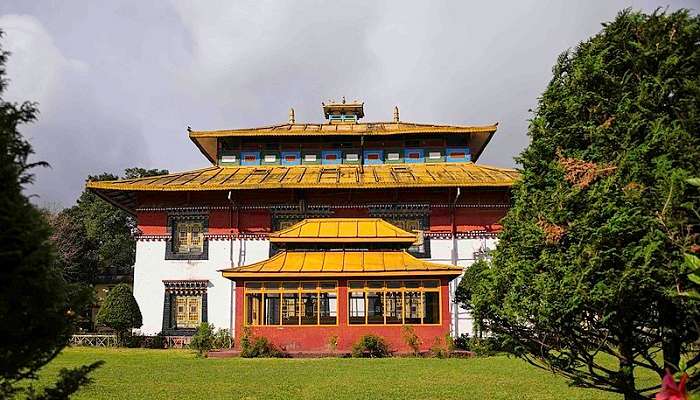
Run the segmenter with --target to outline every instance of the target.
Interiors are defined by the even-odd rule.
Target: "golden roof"
[[[404,251],[344,251],[292,252],[282,251],[267,260],[244,266],[221,270],[223,277],[230,278],[278,278],[307,277],[311,274],[315,277],[374,276],[401,276],[448,275],[457,276],[462,273],[462,268],[458,266],[428,262],[416,258]]]
[[[270,235],[270,242],[285,243],[317,242],[334,243],[366,242],[385,243],[403,243],[410,244],[416,241],[416,235],[401,229],[379,218],[323,218],[321,219],[306,219],[287,228],[276,232]]]
[[[305,123],[285,124],[256,128],[207,131],[189,131],[189,137],[212,163],[216,163],[217,147],[217,139],[228,137],[320,137],[331,135],[340,136],[375,136],[421,134],[468,134],[471,138],[472,159],[476,161],[481,152],[497,129],[497,124],[481,126],[463,126],[424,124],[405,122],[376,122],[372,123],[330,124],[315,124]]]
[[[252,166],[226,167],[214,166],[197,170],[150,177],[109,181],[88,181],[86,186],[111,203],[128,210],[135,206],[134,192],[143,191],[194,191],[292,189],[371,189],[433,187],[482,187],[509,188],[520,175],[516,170],[492,167],[470,163],[449,163],[417,164],[388,164],[359,166],[355,165],[310,165],[288,166]]]

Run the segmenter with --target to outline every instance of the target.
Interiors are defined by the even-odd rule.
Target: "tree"
[[[142,316],[138,305],[133,295],[130,287],[126,284],[119,284],[110,290],[104,302],[97,315],[96,320],[97,323],[111,328],[116,330],[118,342],[123,343],[125,335],[133,328],[140,328],[142,325]]]
[[[65,209],[50,218],[53,231],[52,240],[58,250],[58,261],[66,279],[70,282],[78,282],[88,285],[93,285],[96,276],[114,271],[124,274],[130,273],[135,260],[135,241],[131,232],[137,225],[133,217],[123,210],[114,207],[90,191],[85,190],[78,199],[75,206]],[[168,170],[138,168],[138,167],[124,169],[124,178],[129,179],[167,174]],[[120,177],[110,173],[104,173],[94,176],[89,176],[87,180],[114,180]]]
[[[572,384],[624,394],[625,399],[639,399],[659,389],[660,385],[639,388],[633,371],[647,368],[663,377],[665,368],[677,370],[683,356],[689,368],[700,361],[694,342],[699,338],[694,324],[700,317],[698,303],[677,294],[690,284],[683,254],[698,246],[697,191],[686,179],[700,175],[700,122],[697,102],[700,97],[700,18],[685,11],[646,14],[624,10],[598,34],[561,55],[553,69],[553,77],[539,101],[529,128],[530,144],[517,160],[522,164],[522,178],[514,188],[514,204],[503,222],[503,230],[491,264],[470,285],[470,308],[489,330],[516,343],[515,353],[532,363],[570,378]],[[697,370],[688,385],[698,387]]]
[[[0,227],[0,314],[2,321],[0,330],[0,399],[17,395],[23,391],[34,393],[26,384],[26,380],[36,379],[38,370],[52,360],[66,345],[74,327],[74,314],[72,310],[79,309],[86,300],[86,293],[75,288],[64,280],[54,261],[54,255],[50,240],[51,230],[43,215],[22,193],[23,188],[32,182],[33,177],[29,170],[34,167],[48,165],[43,162],[29,163],[28,158],[33,152],[30,143],[24,139],[18,129],[19,125],[29,123],[36,119],[37,109],[34,103],[15,104],[3,100],[2,95],[7,84],[4,67],[8,54],[0,48]],[[64,372],[55,387],[44,390],[44,398],[51,398],[51,389],[67,395],[89,380],[87,374],[99,366],[99,362],[83,368]]]

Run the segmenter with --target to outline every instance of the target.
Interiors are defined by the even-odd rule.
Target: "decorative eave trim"
[[[251,278],[255,279],[264,278],[309,278],[322,277],[326,278],[337,277],[355,277],[359,278],[366,277],[389,277],[405,276],[409,277],[422,276],[435,276],[456,277],[462,275],[463,269],[455,269],[435,271],[397,271],[383,272],[379,271],[375,272],[321,272],[305,273],[293,272],[289,273],[261,272],[235,272],[223,270],[219,270],[224,278]]]
[[[199,294],[206,293],[208,287],[211,281],[207,280],[163,280],[165,291],[169,293],[182,294],[196,293]]]

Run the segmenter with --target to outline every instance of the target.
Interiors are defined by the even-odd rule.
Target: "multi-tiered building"
[[[338,349],[346,349],[359,334],[373,332],[388,337],[394,347],[401,350],[400,331],[402,324],[412,324],[426,344],[448,331],[455,335],[472,332],[470,317],[451,301],[462,270],[493,246],[500,222],[510,204],[510,188],[518,174],[513,170],[475,164],[498,126],[449,126],[402,122],[395,108],[393,122],[360,123],[364,114],[362,102],[323,104],[326,124],[296,123],[291,109],[289,123],[261,128],[212,131],[189,131],[190,138],[213,166],[193,171],[129,180],[88,182],[87,187],[109,202],[135,215],[138,222],[134,293],[142,311],[145,334],[189,335],[204,320],[237,333],[246,324],[289,350],[318,350],[327,346],[329,337],[338,336]]]

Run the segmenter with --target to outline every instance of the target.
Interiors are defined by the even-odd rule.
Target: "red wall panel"
[[[350,351],[353,344],[358,341],[361,336],[371,333],[383,337],[389,345],[392,351],[401,352],[407,352],[411,350],[404,341],[402,334],[403,325],[348,325],[348,308],[346,280],[340,280],[338,290],[338,324],[325,326],[251,326],[254,336],[265,336],[282,349],[292,352],[297,351],[326,352],[331,351],[328,342],[333,335],[338,337],[337,350],[343,352]],[[421,339],[421,350],[428,350],[434,344],[436,339],[443,340],[445,335],[449,332],[450,323],[448,287],[446,279],[442,279],[441,288],[441,323],[437,325],[413,325],[415,332]],[[236,293],[236,346],[240,346],[240,336],[243,328],[244,308],[244,295],[243,282],[237,280]]]

